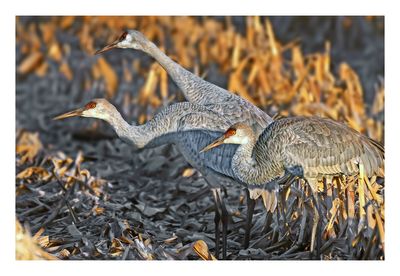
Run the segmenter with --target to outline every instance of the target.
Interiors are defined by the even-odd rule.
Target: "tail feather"
[[[384,158],[385,160],[384,154],[385,156],[385,151],[384,146],[380,143],[370,138],[368,138],[369,142],[373,145],[381,152],[383,160]]]
[[[277,206],[277,202],[278,202],[277,198],[276,191],[274,191],[262,190],[261,196],[262,196],[264,206],[266,210],[272,213],[273,212],[274,212]]]
[[[277,196],[277,190],[269,190],[261,188],[251,188],[253,189],[249,189],[250,197],[251,198],[256,200],[257,199],[261,196],[263,201],[263,204],[267,212],[274,212],[277,206],[278,201]]]
[[[375,173],[379,176],[384,177],[384,167],[385,151],[384,146],[380,143],[370,138],[368,138],[368,140],[370,143],[372,147],[371,147],[370,151],[372,151],[376,154],[373,156],[377,159],[374,160],[377,162],[377,166],[378,167],[374,168],[374,173]]]
[[[370,138],[365,136],[361,136],[361,141],[360,147],[361,151],[358,157],[360,162],[364,165],[366,176],[370,177],[375,174],[381,176],[382,169],[384,166],[385,152],[384,147],[382,144]]]

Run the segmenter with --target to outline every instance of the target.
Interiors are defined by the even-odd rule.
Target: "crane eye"
[[[96,107],[96,103],[94,102],[89,102],[89,103],[85,105],[85,109],[92,109]]]
[[[124,40],[125,40],[126,37],[128,33],[126,31],[120,36],[119,41],[120,42]]]
[[[235,135],[236,133],[236,129],[230,128],[226,131],[225,136],[225,137],[229,137]]]

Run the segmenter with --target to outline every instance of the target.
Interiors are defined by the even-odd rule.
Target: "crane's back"
[[[301,168],[305,177],[315,177],[323,175],[335,175],[340,174],[351,175],[359,172],[359,168],[357,164],[362,163],[368,176],[378,173],[384,162],[384,149],[376,142],[361,134],[345,125],[326,118],[312,117],[294,117],[292,118],[284,118],[276,121],[269,125],[260,136],[254,148],[254,153],[257,159],[261,162],[267,161],[266,155],[280,161],[286,169]]]

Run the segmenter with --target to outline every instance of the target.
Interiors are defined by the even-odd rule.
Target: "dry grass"
[[[240,35],[228,17],[224,23],[207,18],[200,21],[192,17],[81,17],[83,28],[74,28],[74,22],[78,19],[73,17],[58,17],[37,25],[32,23],[26,29],[17,23],[17,40],[25,57],[18,66],[17,70],[21,75],[35,74],[42,76],[47,73],[48,63],[45,55],[58,64],[59,70],[68,79],[72,79],[76,73],[69,68],[68,59],[71,45],[59,43],[56,34],[57,30],[71,30],[79,39],[80,46],[88,55],[92,55],[99,45],[95,41],[109,42],[124,29],[138,29],[161,48],[183,66],[197,72],[200,75],[207,75],[207,68],[211,62],[216,64],[221,73],[228,77],[227,89],[237,94],[275,115],[277,113],[283,116],[298,115],[318,115],[347,123],[353,128],[378,141],[384,141],[384,122],[376,116],[384,111],[384,85],[377,82],[375,98],[370,109],[365,105],[363,88],[357,74],[346,61],[338,65],[339,71],[333,73],[330,54],[332,44],[327,40],[324,51],[320,52],[304,55],[300,44],[295,41],[284,45],[275,38],[274,31],[268,19],[264,21],[257,17],[248,17],[245,35]],[[375,177],[368,179],[361,170],[360,176],[353,178],[334,178],[331,184],[327,182],[320,183],[321,198],[324,202],[325,226],[323,237],[328,243],[344,237],[350,239],[351,248],[346,249],[353,258],[384,258],[384,220],[383,179]],[[145,80],[136,99],[129,95],[124,95],[124,105],[137,104],[144,106],[151,106],[153,111],[158,107],[169,102],[178,97],[170,89],[165,71],[155,62],[148,68],[136,61],[131,64],[124,63],[121,77],[105,58],[101,57],[91,68],[91,80],[104,79],[106,95],[109,99],[116,96],[121,78],[128,83],[132,81],[131,70],[135,70]],[[41,146],[35,135],[31,135],[17,145],[17,153],[22,154],[21,162],[31,161]],[[301,224],[302,213],[308,208],[306,200],[297,200],[296,208],[282,207],[287,219],[292,226]],[[46,173],[39,169],[33,167],[17,176],[17,178],[37,176],[45,177]],[[294,188],[289,188],[283,196],[288,200],[300,196]],[[138,122],[143,123],[153,115],[142,110]],[[60,165],[58,175],[62,178],[67,171]],[[165,43],[167,34],[172,44],[169,48]],[[296,187],[303,191],[307,191],[302,182]],[[55,167],[63,162],[72,163],[66,159],[61,161],[55,161]],[[48,46],[46,53],[40,49],[43,43]],[[203,259],[212,258],[204,253],[198,253]],[[93,82],[86,80],[86,88],[90,88]],[[34,143],[28,149],[26,143]],[[203,244],[197,244],[197,248],[203,248]],[[80,165],[75,160],[75,167]],[[114,247],[118,248],[117,240]],[[188,177],[191,172],[185,172]]]
[[[22,227],[20,223],[16,219],[16,259],[19,260],[57,260],[58,258],[50,254],[43,250],[41,246],[45,246],[48,237],[40,237],[40,234],[33,237]]]

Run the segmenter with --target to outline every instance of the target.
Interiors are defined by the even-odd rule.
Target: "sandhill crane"
[[[343,124],[327,119],[315,117],[293,117],[276,120],[267,127],[258,138],[250,127],[241,123],[231,126],[223,135],[207,146],[200,152],[206,152],[213,148],[223,144],[240,144],[232,160],[232,169],[237,179],[252,186],[261,186],[275,181],[286,174],[293,175],[304,179],[309,185],[313,193],[314,203],[314,215],[310,251],[313,251],[316,233],[320,215],[319,210],[317,192],[318,181],[323,177],[330,177],[340,175],[353,175],[359,173],[361,163],[365,169],[365,173],[369,178],[374,174],[383,175],[384,155],[384,148],[378,143]]]
[[[169,75],[181,90],[188,101],[200,105],[204,105],[210,110],[219,114],[225,117],[234,123],[241,122],[251,126],[257,135],[261,133],[267,125],[274,121],[270,116],[254,105],[241,97],[230,92],[197,76],[184,68],[170,58],[140,32],[135,30],[129,30],[122,33],[119,38],[96,52],[96,54],[100,54],[115,48],[129,49],[133,49],[141,51],[151,56],[166,70]],[[246,221],[244,247],[248,248],[252,217],[256,199],[260,193],[247,193],[247,205],[248,215]],[[262,193],[265,205],[268,211],[274,211],[277,201],[275,188],[272,192],[265,190]],[[221,200],[221,208],[225,209],[219,189],[214,189],[214,191]],[[222,218],[226,214],[220,214]],[[222,228],[226,227],[222,222]]]
[[[182,91],[186,99],[190,102],[202,105],[206,105],[210,109],[224,116],[230,117],[237,122],[242,122],[252,126],[256,133],[261,133],[266,126],[273,121],[271,117],[254,105],[241,97],[230,92],[197,76],[184,68],[170,58],[164,53],[152,42],[145,37],[141,32],[134,30],[124,31],[118,39],[99,50],[94,54],[99,54],[115,48],[124,48],[139,50],[151,56],[162,66],[177,85]]]
[[[219,214],[216,210],[216,254],[219,255],[219,221],[222,220],[222,224],[223,258],[226,258],[226,238],[228,218],[227,211],[221,202],[220,194],[216,192],[221,181],[237,182],[242,185],[245,185],[239,181],[235,181],[233,172],[231,168],[231,161],[238,145],[227,145],[215,151],[205,154],[199,153],[201,149],[221,135],[233,122],[217,113],[207,109],[207,107],[186,102],[178,103],[169,106],[158,113],[150,120],[145,124],[137,126],[129,125],[122,117],[115,107],[105,99],[94,99],[83,107],[63,114],[53,118],[57,120],[77,116],[97,118],[104,120],[110,124],[121,139],[132,144],[138,148],[147,148],[154,147],[165,144],[175,144],[180,152],[186,160],[204,176],[207,182],[212,188],[215,203],[223,216],[220,219]]]

